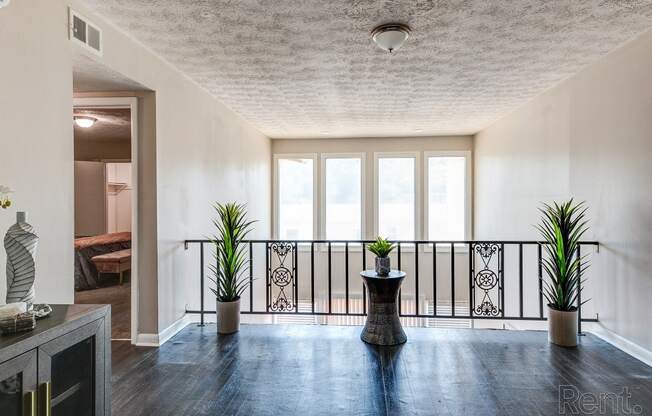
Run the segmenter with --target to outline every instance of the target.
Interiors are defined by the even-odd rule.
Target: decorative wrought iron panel
[[[267,310],[275,312],[292,312],[297,310],[296,291],[297,287],[296,276],[297,272],[296,267],[296,243],[284,242],[272,242],[267,245],[268,254],[267,287],[268,292],[267,301]]]
[[[500,244],[492,243],[477,243],[472,245],[472,252],[469,254],[472,256],[471,279],[472,284],[471,297],[473,316],[485,316],[489,317],[494,316],[498,317],[503,311],[502,299],[503,281],[502,249]]]

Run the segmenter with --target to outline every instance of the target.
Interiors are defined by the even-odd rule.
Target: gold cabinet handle
[[[47,381],[41,385],[41,392],[43,405],[42,414],[41,416],[51,416],[52,412],[52,388],[51,381]]]
[[[37,416],[37,396],[35,391],[27,391],[24,398],[25,402],[23,416]]]

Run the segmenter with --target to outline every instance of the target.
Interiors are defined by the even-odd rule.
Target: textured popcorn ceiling
[[[652,26],[652,1],[544,0],[503,1],[390,0],[85,0],[93,9],[147,45],[184,72],[267,135],[275,138],[306,137],[407,136],[452,133],[473,133]],[[413,29],[412,38],[393,56],[374,46],[368,34],[378,24],[396,21],[409,24]]]

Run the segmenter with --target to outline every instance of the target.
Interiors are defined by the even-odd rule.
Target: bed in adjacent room
[[[120,232],[118,233],[104,234],[95,236],[79,238],[75,240],[75,290],[79,291],[97,288],[100,284],[100,276],[96,267],[91,259],[96,256],[131,248],[131,232]]]

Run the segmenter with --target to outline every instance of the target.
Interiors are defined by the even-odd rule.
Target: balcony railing
[[[404,318],[461,319],[474,320],[543,321],[547,319],[544,300],[541,293],[543,274],[542,262],[544,241],[422,241],[396,241],[397,247],[392,254],[392,267],[406,271],[407,275],[399,295],[399,315]],[[250,286],[241,300],[242,314],[249,314],[335,316],[365,316],[367,311],[367,295],[358,271],[373,268],[374,256],[366,249],[371,240],[250,240],[245,242],[248,252]],[[205,305],[207,264],[214,259],[214,247],[210,240],[185,240],[185,250],[197,245],[199,267],[198,274],[199,308],[186,308],[186,313],[199,314],[202,326],[206,314],[215,314],[215,310],[206,310]],[[580,256],[599,250],[599,242],[586,241],[580,243],[577,251]],[[588,319],[582,315],[582,286],[578,300],[578,327],[580,331],[582,322],[597,321],[597,317]]]

